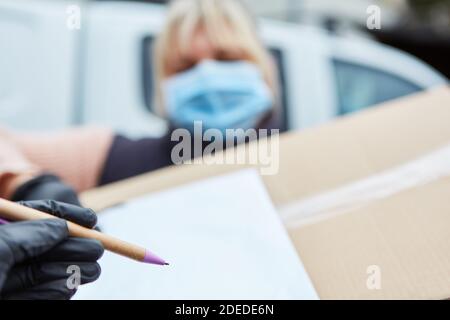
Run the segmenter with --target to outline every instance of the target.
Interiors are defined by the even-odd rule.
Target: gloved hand
[[[34,178],[19,186],[13,195],[10,201],[31,201],[35,200],[48,199],[80,206],[80,203],[78,199],[77,194],[73,188],[64,183],[56,176],[49,174],[44,174]]]
[[[81,284],[89,283],[98,279],[101,271],[97,261],[103,254],[104,250],[99,241],[69,237],[66,221],[59,219],[49,219],[34,221],[13,223],[0,226],[0,299],[70,299],[75,293],[77,289],[72,287],[76,282],[73,271],[78,269],[81,273],[79,279]],[[89,209],[88,209],[49,200],[25,202],[21,204],[73,222],[92,229],[97,221],[96,215]]]

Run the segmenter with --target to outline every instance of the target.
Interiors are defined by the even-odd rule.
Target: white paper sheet
[[[212,178],[134,200],[122,206],[107,210],[99,215],[100,226],[104,232],[148,248],[169,262],[170,266],[163,267],[143,264],[129,260],[107,252],[100,262],[103,271],[101,277],[96,283],[81,287],[76,297],[80,299],[266,299],[317,299],[317,295],[289,238],[257,172],[253,170],[245,170],[228,175]]]

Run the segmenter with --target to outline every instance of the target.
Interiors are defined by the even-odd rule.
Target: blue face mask
[[[256,126],[272,107],[273,103],[273,94],[264,80],[261,71],[254,65],[245,61],[227,62],[222,62],[211,60],[206,60],[190,70],[176,75],[165,81],[164,86],[165,99],[170,120],[177,127],[192,129],[195,121],[202,121],[203,130],[214,128],[220,130],[224,133],[226,129],[237,129],[241,128],[245,130]]]

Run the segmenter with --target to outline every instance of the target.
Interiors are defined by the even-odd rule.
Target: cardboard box
[[[426,183],[372,201],[361,207],[334,215],[323,215],[314,220],[299,224],[286,224],[290,235],[321,299],[445,299],[450,297],[450,177],[443,176]],[[450,88],[440,88],[385,104],[317,128],[286,134],[280,138],[280,169],[277,175],[262,177],[275,205],[282,211],[292,204],[383,173],[409,163],[438,149],[450,144]],[[161,170],[85,193],[81,196],[84,204],[98,210],[126,201],[132,198],[210,176],[226,173],[244,167],[236,165],[185,165]],[[372,285],[375,278],[380,280],[381,288]]]

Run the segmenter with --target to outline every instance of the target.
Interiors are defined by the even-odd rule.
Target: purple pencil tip
[[[145,256],[143,262],[151,264],[159,265],[163,266],[164,265],[168,265],[168,263],[154,254],[147,250],[145,254]]]

